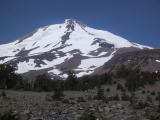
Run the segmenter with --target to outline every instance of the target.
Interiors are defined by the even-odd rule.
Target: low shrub
[[[88,110],[86,110],[86,112],[85,110],[81,116],[80,116],[78,120],[96,120],[96,118],[93,113]]]
[[[78,97],[77,102],[86,102],[84,98],[82,97]]]
[[[12,111],[14,110],[8,109],[10,110],[1,111],[0,114],[0,120],[20,120],[19,115],[16,113]]]

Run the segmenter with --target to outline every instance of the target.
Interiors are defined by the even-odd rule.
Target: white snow
[[[142,45],[138,44],[134,43],[136,44],[133,44],[127,40],[110,32],[108,31],[99,30],[92,28],[88,27],[84,28],[90,33],[94,34],[94,36],[98,36],[97,37],[105,39],[107,43],[114,44],[116,48],[129,47],[137,47],[141,49],[145,48],[143,47],[150,49],[152,49],[152,47]]]
[[[19,73],[23,73],[27,72],[31,70],[34,70],[36,64],[34,63],[34,59],[30,59],[29,62],[23,61],[25,62],[19,62],[18,66],[18,70],[15,72]]]
[[[53,73],[57,75],[58,75],[62,72],[61,71],[57,69],[53,69],[53,70],[48,71],[48,73]]]
[[[89,74],[93,72],[94,69],[101,66],[106,62],[110,60],[114,55],[114,53],[117,51],[115,50],[111,55],[107,57],[95,58],[91,58],[82,60],[80,66],[79,64],[78,68],[84,71],[86,71],[90,70],[90,72],[89,73],[87,72],[82,72],[81,74],[81,72],[78,74],[77,75],[78,77],[82,76],[80,75]],[[91,67],[94,66],[96,67]]]
[[[110,56],[106,57],[100,57],[106,54],[108,52],[102,52],[97,56],[95,56],[100,58],[94,58],[94,56],[88,54],[92,51],[96,51],[99,47],[99,44],[96,44],[92,45],[93,41],[94,42],[95,38],[100,38],[105,40],[102,42],[108,42],[106,43],[114,44],[115,48],[130,47],[136,47],[142,49],[145,47],[151,49],[151,47],[146,46],[135,43],[132,43],[125,39],[109,32],[108,31],[98,30],[88,27],[84,27],[80,25],[74,21],[74,31],[67,31],[66,25],[68,24],[68,20],[66,20],[65,23],[52,25],[43,27],[38,29],[37,30],[33,35],[27,38],[20,42],[19,39],[13,42],[6,44],[0,45],[0,57],[3,57],[8,56],[5,59],[0,61],[0,63],[4,63],[16,58],[16,56],[15,55],[21,51],[29,50],[29,52],[28,56],[40,55],[41,54],[62,46],[61,37],[67,33],[65,32],[72,32],[69,37],[69,41],[68,39],[65,44],[70,46],[63,47],[65,48],[58,50],[65,53],[68,53],[65,57],[60,57],[56,52],[58,51],[52,51],[58,58],[54,60],[50,61],[44,60],[45,65],[41,64],[41,67],[36,67],[35,68],[36,64],[33,59],[29,59],[29,61],[19,62],[17,67],[18,67],[17,73],[23,73],[27,72],[31,70],[37,70],[54,67],[52,68],[54,69],[48,72],[52,72],[56,74],[60,74],[62,72],[55,68],[55,65],[61,64],[62,63],[67,59],[73,58],[73,54],[70,54],[68,52],[78,48],[82,53],[83,56],[86,56],[90,58],[82,60],[80,65],[78,66],[77,71],[79,70],[83,70],[83,72],[81,72],[77,75],[80,76],[92,73],[94,69],[101,66],[106,62],[111,59],[116,51],[113,52]],[[95,68],[91,68],[91,66],[95,66]]]
[[[65,33],[67,29],[66,30],[66,25],[68,20],[66,20],[65,23],[61,24],[57,24],[43,27],[38,29],[36,33],[35,33],[30,37],[23,40],[23,41],[19,43],[18,44],[19,40],[17,40],[8,44],[6,44],[0,45],[0,56],[14,56],[18,53],[17,48],[19,51],[23,50],[27,50],[34,49],[28,54],[35,54],[43,52],[46,52],[54,48],[60,47],[61,45],[61,38]],[[127,40],[123,38],[113,34],[107,31],[99,30],[94,29],[89,27],[85,27],[84,29],[80,28],[82,27],[76,23],[75,24],[75,29],[70,36],[70,40],[67,41],[66,44],[71,44],[72,46],[67,47],[63,49],[61,49],[65,52],[75,49],[79,49],[83,52],[82,53],[86,54],[90,51],[97,49],[100,46],[96,45],[91,46],[92,43],[94,38],[100,38],[105,39],[105,41],[109,43],[114,44],[116,48],[126,47],[130,47],[132,46],[141,48],[146,47],[151,48],[151,47],[140,45],[135,43],[133,44]],[[94,35],[87,34],[90,33]],[[46,28],[45,30],[43,29]],[[15,52],[12,51],[17,51]]]
[[[106,52],[102,52],[97,56],[103,56],[104,55],[108,53]]]
[[[139,48],[142,49],[146,48],[150,49],[154,49],[152,47],[144,45],[136,44],[138,43],[132,43],[135,45]]]
[[[155,60],[155,61],[160,63],[160,60]]]
[[[23,61],[25,62],[19,62],[18,65],[18,70],[15,72],[19,73],[23,73],[28,72],[31,70],[39,70],[48,68],[53,67],[56,65],[63,63],[65,60],[65,59],[69,59],[73,57],[72,55],[67,54],[67,56],[59,58],[56,59],[52,61],[44,60],[42,61],[46,64],[45,65],[41,64],[41,67],[35,67],[36,65],[36,63],[34,63],[34,59],[29,59],[29,62]]]
[[[84,71],[79,73],[78,72],[77,77],[80,77],[84,75],[88,75],[92,73],[94,71]]]
[[[3,60],[0,60],[0,64],[3,64],[7,62],[16,58],[17,57],[8,57]]]

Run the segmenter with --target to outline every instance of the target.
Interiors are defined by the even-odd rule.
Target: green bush
[[[84,98],[82,97],[78,97],[77,102],[86,102]]]
[[[125,93],[126,92],[123,92],[121,98],[122,101],[129,101],[130,100],[130,96]]]
[[[160,113],[156,113],[150,116],[150,120],[160,120]]]
[[[93,113],[88,110],[86,110],[86,112],[85,110],[81,116],[80,116],[78,120],[96,120],[96,118]]]
[[[54,89],[54,93],[52,97],[54,101],[55,100],[61,100],[64,96],[63,89],[61,85],[62,84],[57,84],[56,88]]]
[[[106,91],[109,92],[110,92],[110,88],[107,88]]]
[[[120,100],[119,95],[117,93],[114,97],[113,95],[113,100],[118,101]]]
[[[94,98],[98,100],[103,100],[105,98],[104,93],[104,89],[101,88],[101,86],[98,86],[97,89],[97,93],[95,97]]]
[[[61,100],[62,99],[64,95],[63,92],[62,92],[58,90],[57,90],[55,91],[54,92],[54,93],[52,97],[53,100]]]
[[[0,93],[0,97],[6,97],[7,96],[5,91],[3,91]]]
[[[67,99],[63,99],[62,102],[66,104],[69,104],[71,102]]]
[[[149,95],[147,95],[146,99],[146,103],[151,104],[152,104],[152,100],[153,101],[151,96]]]
[[[160,112],[160,92],[158,92],[158,98],[157,96],[158,100],[158,110],[156,111]]]
[[[93,97],[89,95],[87,98],[89,100],[93,100]]]
[[[123,92],[124,91],[125,91],[124,87],[119,83],[117,85],[117,90],[119,90]]]
[[[153,96],[155,96],[156,95],[155,91],[151,91],[153,92],[149,93]]]
[[[6,110],[2,112],[1,110],[0,116],[0,120],[20,120],[20,119],[17,113],[15,113],[10,109],[11,110]]]
[[[144,94],[146,93],[144,89],[141,93]]]

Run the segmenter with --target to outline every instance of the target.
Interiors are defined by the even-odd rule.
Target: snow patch
[[[91,58],[82,60],[80,65],[78,67],[79,70],[83,70],[83,72],[81,72],[78,74],[76,75],[79,77],[83,75],[91,74],[95,68],[102,66],[105,62],[109,61],[114,55],[114,53],[117,51],[115,50],[111,55],[107,57],[95,58]],[[96,67],[91,67],[94,66]]]
[[[19,74],[27,72],[31,70],[34,70],[36,64],[34,63],[34,59],[29,59],[29,62],[23,61],[25,62],[19,62],[17,68],[18,66],[18,71],[17,69],[16,73],[21,73]]]
[[[155,60],[155,61],[160,63],[160,60]]]
[[[3,60],[0,60],[0,64],[3,64],[16,58],[17,57],[8,57]]]

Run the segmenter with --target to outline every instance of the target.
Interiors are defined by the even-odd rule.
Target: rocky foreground
[[[100,100],[93,100],[91,95],[88,94],[90,93],[84,92],[65,92],[65,98],[62,100],[58,101],[52,100],[50,96],[51,96],[52,93],[42,92],[34,92],[14,91],[5,91],[6,95],[7,96],[1,96],[0,99],[0,111],[11,108],[14,112],[19,114],[21,120],[77,120],[81,117],[84,112],[89,111],[95,116],[96,116],[97,120],[150,120],[150,114],[156,114],[154,106],[146,107],[142,109],[135,109],[131,106],[129,101],[111,101],[107,103],[107,102]],[[80,96],[82,96],[81,99],[80,100]],[[82,99],[83,96],[84,99]],[[158,117],[157,120],[159,120]]]

